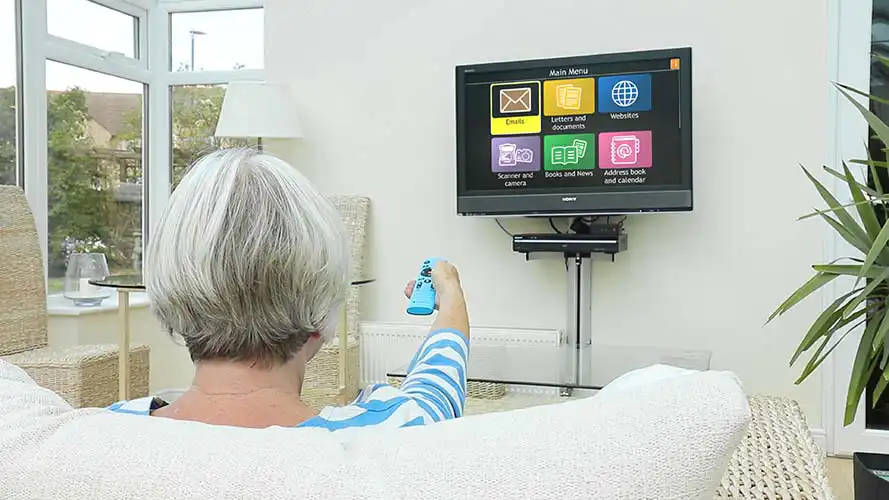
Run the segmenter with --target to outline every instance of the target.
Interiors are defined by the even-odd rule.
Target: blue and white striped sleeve
[[[409,365],[406,377],[400,388],[402,392],[409,397],[435,422],[459,417],[463,415],[466,396],[466,374],[469,344],[468,338],[460,331],[449,329],[431,331]]]
[[[456,330],[442,329],[431,332],[420,347],[410,364],[405,379],[399,388],[384,384],[376,384],[365,388],[352,404],[341,407],[327,407],[321,410],[319,415],[302,423],[299,427],[308,428],[313,427],[336,431],[372,426],[396,428],[423,425],[463,416],[466,394],[466,375],[469,341],[464,334]]]

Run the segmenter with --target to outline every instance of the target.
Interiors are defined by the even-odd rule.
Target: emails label
[[[521,81],[491,85],[490,99],[491,109],[491,135],[497,135],[536,134],[541,132],[541,85],[539,81]]]

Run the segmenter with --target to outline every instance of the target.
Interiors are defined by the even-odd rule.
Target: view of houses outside
[[[68,255],[75,251],[101,250],[106,256],[113,272],[138,271],[141,260],[142,188],[143,175],[142,152],[142,134],[143,98],[142,94],[89,92],[74,86],[68,90],[48,92],[49,243],[48,254],[51,292],[61,290]],[[214,133],[225,91],[224,86],[182,86],[173,88],[171,95],[173,149],[171,153],[173,188],[196,159],[215,149],[249,144],[246,140],[215,138]],[[0,88],[0,183],[15,184],[15,87]]]

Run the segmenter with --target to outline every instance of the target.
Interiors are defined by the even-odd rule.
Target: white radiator
[[[387,383],[386,372],[408,364],[429,331],[429,326],[410,324],[363,322],[360,326],[361,342],[360,347],[361,359],[362,384]],[[557,330],[473,327],[471,334],[472,345],[500,345],[504,346],[515,345],[530,346],[537,345],[549,349],[560,346],[561,333]],[[558,392],[556,389],[550,389],[510,386],[511,391],[542,393]]]

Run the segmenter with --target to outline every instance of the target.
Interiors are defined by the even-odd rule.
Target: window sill
[[[112,292],[111,296],[103,301],[102,305],[91,307],[82,307],[74,306],[72,301],[59,294],[55,294],[47,296],[47,314],[50,316],[83,316],[102,313],[116,312],[118,309],[118,293]],[[147,294],[143,292],[131,292],[129,295],[129,303],[131,308],[144,308],[148,307],[150,303]]]

